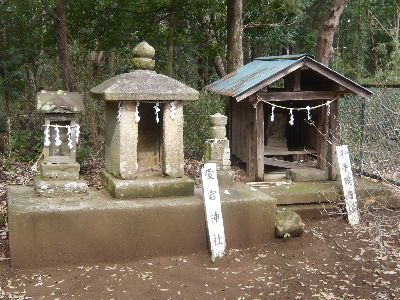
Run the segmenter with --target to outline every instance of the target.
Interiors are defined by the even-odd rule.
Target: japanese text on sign
[[[220,197],[219,190],[216,167],[216,163],[206,163],[201,170],[202,175],[203,191],[205,210],[206,220],[212,261],[214,262],[216,257],[222,257],[224,254],[226,246],[222,214],[221,209]]]
[[[357,206],[357,200],[355,192],[354,180],[353,175],[351,168],[349,153],[347,145],[343,145],[341,146],[336,146],[336,150],[341,178],[342,185],[344,194],[349,223],[353,225],[359,224],[360,220],[359,212]]]

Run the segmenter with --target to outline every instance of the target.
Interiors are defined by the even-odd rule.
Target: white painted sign
[[[336,151],[337,155],[340,174],[345,200],[349,223],[352,225],[356,225],[360,223],[360,218],[357,204],[357,200],[355,190],[354,180],[352,171],[351,166],[348,148],[347,144],[340,146],[336,146]]]
[[[204,201],[206,219],[211,255],[211,260],[215,262],[216,257],[222,257],[224,254],[226,246],[224,228],[221,207],[219,190],[216,167],[216,163],[205,163],[201,170],[202,178]]]

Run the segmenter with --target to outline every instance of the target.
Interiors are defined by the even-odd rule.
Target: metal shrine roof
[[[298,55],[290,55],[263,57],[257,58],[253,61],[241,67],[235,71],[212,83],[205,87],[206,90],[225,96],[234,97],[239,101],[245,98],[251,94],[302,67],[306,66],[323,76],[328,78],[334,81],[348,89],[352,92],[366,98],[373,93],[353,81],[340,74],[316,61],[313,57],[306,54],[300,54]]]

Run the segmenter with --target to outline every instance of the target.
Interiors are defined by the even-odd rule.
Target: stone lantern
[[[184,176],[183,129],[183,101],[195,100],[199,97],[197,91],[172,78],[154,72],[155,62],[153,58],[156,50],[147,43],[143,41],[133,49],[133,71],[116,76],[91,89],[91,96],[106,101],[105,152],[105,170],[102,174],[103,185],[117,198],[143,198],[167,196],[181,196],[193,194],[193,182]]]
[[[44,138],[43,159],[40,164],[41,176],[35,177],[34,183],[36,190],[40,195],[53,196],[68,195],[72,193],[85,193],[87,189],[87,185],[85,181],[79,178],[80,165],[76,161],[76,147],[78,142],[80,129],[76,121],[76,115],[84,112],[83,98],[81,93],[60,91],[43,91],[37,93],[37,103],[36,107],[37,111],[44,114]]]

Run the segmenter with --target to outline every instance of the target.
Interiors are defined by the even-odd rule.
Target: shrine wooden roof
[[[352,93],[360,96],[366,98],[373,94],[372,92],[354,81],[342,75],[330,68],[320,63],[310,56],[306,54],[301,54],[297,55],[274,56],[266,57],[260,57],[218,80],[205,87],[205,90],[225,96],[233,97],[240,101],[289,74],[294,72],[299,69],[307,68],[317,73],[322,77],[336,83],[343,88],[344,93]]]

